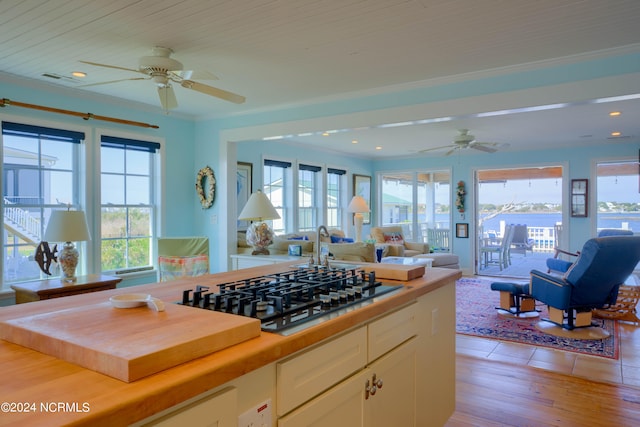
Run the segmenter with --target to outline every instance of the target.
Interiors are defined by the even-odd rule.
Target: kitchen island
[[[317,414],[324,416],[328,404],[331,413],[341,415],[337,403],[357,398],[354,404],[345,405],[345,420],[352,416],[364,417],[359,424],[372,425],[385,416],[374,412],[385,409],[384,399],[394,398],[389,407],[401,407],[412,424],[419,426],[443,425],[454,410],[455,402],[455,281],[462,274],[457,270],[433,268],[422,276],[403,283],[401,291],[381,300],[288,336],[264,332],[254,338],[129,383],[111,377],[6,341],[0,341],[0,359],[5,375],[0,386],[1,402],[8,402],[0,417],[0,425],[72,425],[111,426],[164,421],[173,422],[184,413],[197,411],[200,402],[207,401],[229,413],[219,425],[237,425],[237,416],[268,401],[271,426],[299,425]],[[107,301],[110,296],[125,293],[149,293],[169,304],[181,300],[183,290],[200,285],[214,286],[219,283],[290,270],[290,262],[161,283],[144,285],[0,308],[0,321],[52,312]],[[313,387],[297,384],[294,379],[305,376],[314,379],[308,383],[327,382]],[[216,409],[207,409],[207,423],[219,415]],[[304,366],[311,374],[295,373]],[[346,357],[334,360],[336,353]]]

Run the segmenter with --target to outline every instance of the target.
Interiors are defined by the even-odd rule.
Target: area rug
[[[495,307],[499,306],[499,292],[490,290],[491,280],[470,278],[462,278],[456,282],[456,317],[457,321],[456,333],[492,339],[546,347],[566,351],[618,360],[619,354],[619,329],[617,323],[613,320],[594,319],[597,323],[602,322],[602,326],[612,335],[604,340],[581,340],[557,337],[549,335],[537,330],[535,326],[540,319],[548,316],[546,306],[538,304],[537,308],[541,310],[540,317],[515,319],[499,315]]]

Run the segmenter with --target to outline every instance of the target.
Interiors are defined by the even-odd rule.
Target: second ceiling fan
[[[469,134],[469,129],[459,129],[459,135],[453,140],[452,144],[448,145],[420,150],[420,152],[427,152],[439,150],[447,148],[450,149],[444,154],[447,156],[458,150],[467,149],[474,149],[485,152],[493,153],[499,150],[496,147],[504,145],[496,142],[477,142],[474,135]]]

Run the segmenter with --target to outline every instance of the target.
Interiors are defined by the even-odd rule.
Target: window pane
[[[125,159],[125,150],[105,147],[101,147],[101,169],[102,173],[124,173]]]
[[[103,205],[112,204],[121,205],[125,203],[124,194],[124,176],[116,175],[102,174],[101,181],[101,200]]]
[[[146,205],[150,204],[150,196],[149,189],[150,181],[148,177],[131,176],[127,176],[126,182],[127,182],[126,189],[126,203],[129,205],[133,205],[142,204]]]
[[[136,239],[129,239],[129,244],[127,256],[128,267],[130,268],[146,266],[152,264],[150,260],[150,246],[151,238],[138,238]]]
[[[126,150],[127,164],[127,173],[137,175],[150,175],[150,161],[152,154],[145,152]],[[124,149],[119,151],[125,151]]]
[[[43,140],[42,149],[42,155],[43,167],[48,168],[65,169],[69,170],[73,169],[73,161],[74,159],[73,152],[76,148],[77,144],[71,144],[73,143],[45,140]]]
[[[151,209],[147,208],[129,208],[129,236],[151,236]]]
[[[102,207],[101,226],[101,237],[105,239],[109,238],[126,237],[126,208],[108,208]]]
[[[74,189],[73,185],[74,175],[72,171],[53,171],[49,173],[50,180],[47,180],[47,173],[45,173],[45,183],[49,181],[49,185],[45,186],[44,191],[44,203],[48,204],[71,203],[74,199],[73,193]]]

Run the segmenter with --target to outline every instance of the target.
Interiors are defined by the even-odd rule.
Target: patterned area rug
[[[619,359],[619,329],[616,321],[610,320],[593,319],[597,322],[603,322],[603,327],[612,335],[608,338],[603,340],[581,340],[551,336],[539,331],[534,327],[541,318],[549,317],[545,305],[536,305],[541,310],[540,317],[528,319],[516,319],[499,315],[495,307],[499,306],[499,292],[490,290],[490,285],[493,280],[469,278],[462,278],[456,282],[457,314],[456,312],[457,324],[456,329],[457,333],[499,340],[546,347],[567,351],[613,359]]]

